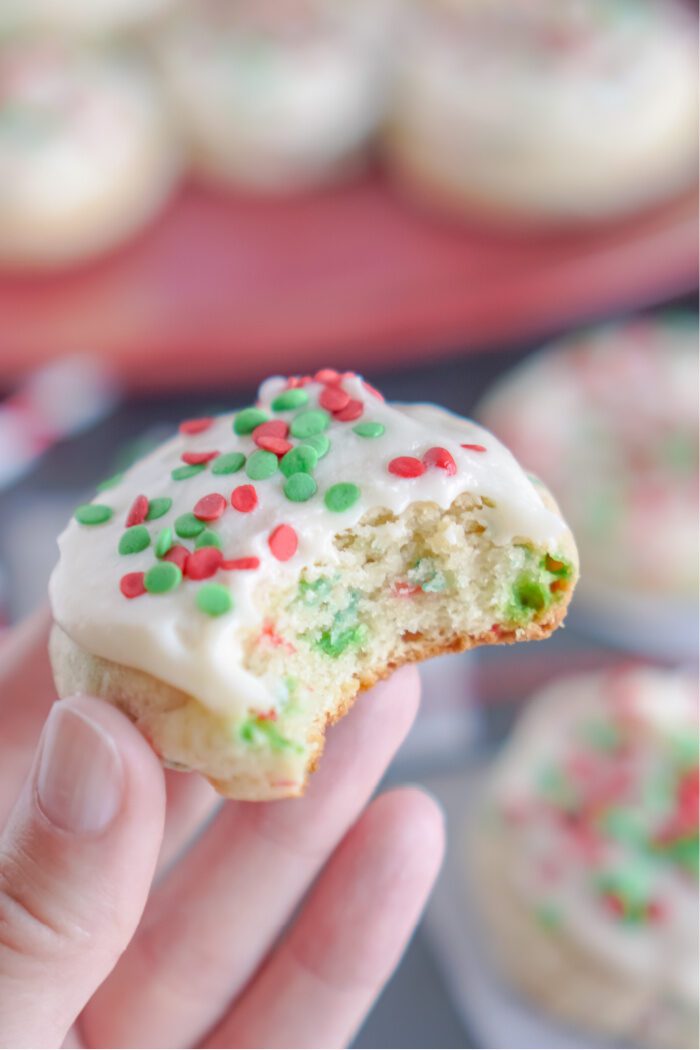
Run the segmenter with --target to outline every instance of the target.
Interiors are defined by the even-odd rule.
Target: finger
[[[353,711],[329,733],[327,752],[303,799],[265,804],[228,804],[199,842],[154,892],[139,934],[86,1013],[90,1043],[102,1046],[162,1045],[177,1046],[196,1044],[224,1013],[230,1001],[250,979],[332,851],[364,807],[416,715],[419,688],[416,670],[406,669],[359,700]],[[128,1012],[119,1006],[128,1000]]]
[[[121,713],[103,701],[82,697],[53,704],[35,761],[0,842],[0,1046],[27,1047],[58,1046],[94,990],[106,977],[133,934],[145,904],[162,836],[165,797],[161,767],[141,735]]]
[[[2,722],[2,751],[0,755],[0,829],[4,824],[28,773],[39,736],[50,707],[56,696],[47,652],[48,635],[51,619],[47,609],[43,608],[10,631],[0,650],[0,718]]]
[[[212,1047],[345,1047],[396,966],[421,913],[440,866],[444,848],[443,814],[430,798],[416,789],[401,789],[376,799],[339,848],[295,925],[231,1013],[206,1044]]]
[[[167,799],[165,825],[162,845],[157,867],[157,873],[160,877],[168,868],[186,849],[212,818],[223,801],[207,781],[197,774],[168,770],[165,774],[166,797]]]

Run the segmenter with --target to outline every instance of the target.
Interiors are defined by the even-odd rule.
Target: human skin
[[[7,634],[0,650],[0,1047],[217,1047],[338,1047],[348,1043],[398,962],[436,877],[444,849],[442,816],[436,804],[417,788],[399,788],[369,801],[388,764],[409,729],[419,704],[419,678],[414,668],[405,668],[366,694],[342,723],[332,729],[322,765],[304,799],[265,803],[223,803],[197,775],[165,772],[144,739],[121,712],[102,700],[83,696],[56,702],[46,649],[50,617],[43,611]]]

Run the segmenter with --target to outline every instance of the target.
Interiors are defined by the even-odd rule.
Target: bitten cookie
[[[52,267],[88,258],[127,239],[163,206],[180,172],[179,153],[172,143],[167,115],[147,71],[131,56],[114,52],[99,54],[55,42],[48,44],[14,44],[0,49],[0,263],[16,267]]]
[[[243,800],[300,795],[322,749],[325,726],[346,712],[358,693],[406,662],[478,645],[545,637],[562,622],[577,576],[577,555],[571,535],[548,494],[535,487],[505,448],[479,426],[434,407],[389,405],[357,375],[325,369],[311,377],[273,378],[262,384],[257,403],[234,414],[185,421],[177,435],[80,508],[59,540],[61,556],[49,585],[55,624],[51,652],[59,694],[88,691],[117,702],[138,723],[167,764],[204,773],[223,794]]]
[[[300,0],[282,5],[276,0],[240,0],[234,3],[206,0],[185,8],[156,43],[161,67],[197,171],[206,181],[267,191],[300,190],[335,178],[355,168],[384,111],[385,32],[374,32],[364,3],[343,4],[333,0]]]
[[[695,680],[659,670],[622,669],[609,672],[571,676],[553,683],[532,701],[488,780],[476,834],[470,835],[469,864],[487,942],[498,964],[513,984],[542,1008],[587,1032],[597,1032],[633,1046],[694,1047],[698,1045],[698,700]]]
[[[399,179],[429,202],[469,214],[512,220],[517,224],[582,222],[632,212],[693,185],[697,179],[697,133],[698,111],[696,23],[684,4],[658,0],[517,0],[422,0],[411,6],[387,137],[387,157]]]

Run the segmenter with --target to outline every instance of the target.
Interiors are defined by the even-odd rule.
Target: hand
[[[443,849],[442,817],[434,803],[416,788],[395,790],[368,801],[415,715],[420,687],[415,669],[404,669],[360,699],[352,713],[330,732],[326,753],[304,799],[269,803],[222,803],[199,776],[164,772],[149,746],[124,715],[104,701],[84,696],[55,703],[46,650],[48,618],[44,613],[7,635],[0,647],[0,1047],[114,1047],[332,1047],[347,1043],[393,970],[414,927],[436,875]]]

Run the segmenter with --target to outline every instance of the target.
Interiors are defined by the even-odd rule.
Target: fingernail
[[[108,827],[120,808],[123,790],[123,770],[120,755],[109,733],[79,709],[70,706],[70,702],[63,701],[53,704],[44,730],[36,782],[38,803],[45,816],[55,825],[65,831],[80,834],[101,832]]]

